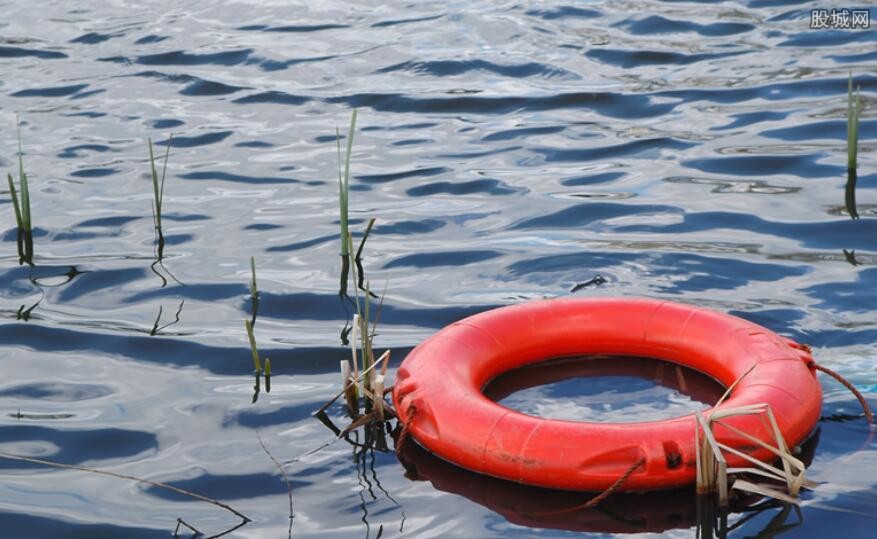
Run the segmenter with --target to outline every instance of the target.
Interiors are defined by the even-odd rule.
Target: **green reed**
[[[254,369],[254,392],[252,402],[255,403],[258,399],[261,387],[261,378],[264,373],[265,379],[265,384],[266,392],[270,393],[271,387],[270,378],[271,380],[271,363],[270,358],[265,358],[264,365],[261,360],[257,347],[252,324],[249,319],[244,321],[249,342]]]
[[[250,261],[251,272],[250,289],[253,312],[252,319],[244,321],[246,331],[250,347],[251,355],[253,363],[255,381],[254,386],[253,403],[257,402],[261,387],[261,377],[264,373],[266,392],[270,393],[271,387],[271,363],[270,358],[265,357],[264,364],[261,360],[255,339],[254,330],[259,302],[259,292],[257,284],[256,274],[255,257],[251,256]]]
[[[22,144],[19,124],[18,129],[19,186],[19,190],[16,190],[14,179],[11,173],[7,173],[8,185],[15,215],[17,227],[17,246],[20,259],[20,263],[27,263],[33,266],[33,243],[32,220],[28,177],[24,170]]]
[[[260,294],[257,286],[256,273],[255,257],[251,256],[250,262],[251,270],[251,278],[250,287],[252,311],[251,325],[255,326],[259,304],[259,298]]]
[[[169,152],[171,147],[172,134],[168,139],[161,176],[159,177],[156,167],[152,140],[148,138],[151,178],[152,178],[154,199],[152,208],[153,212],[154,227],[158,245],[158,259],[162,258],[164,243],[164,238],[162,228],[162,220],[163,196]]]
[[[262,370],[262,366],[254,335],[253,326],[249,320],[244,320],[245,328],[247,333],[250,346],[254,369],[255,372],[260,373]]]
[[[848,169],[855,170],[857,167],[857,153],[858,139],[859,119],[861,111],[861,101],[860,88],[857,88],[856,94],[854,100],[853,91],[852,74],[850,73],[848,81],[848,100],[847,117],[848,121],[847,132],[847,139]]]
[[[343,172],[341,168],[341,140],[340,133],[336,127],[338,159],[339,203],[342,268],[340,288],[340,295],[345,295],[347,288],[347,277],[349,272],[351,251],[349,247],[350,242],[349,221],[349,195],[350,163],[357,116],[357,112],[355,108],[352,113],[348,134]]]
[[[859,118],[861,110],[861,99],[860,92],[858,88],[854,99],[853,93],[852,74],[850,73],[848,81],[847,128],[847,154],[848,159],[847,164],[847,181],[845,187],[845,206],[849,215],[853,219],[859,219],[856,201],[857,169],[857,156],[858,138]]]

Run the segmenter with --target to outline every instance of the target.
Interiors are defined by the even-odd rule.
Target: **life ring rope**
[[[814,368],[831,376],[834,378],[851,392],[856,398],[863,409],[864,415],[869,425],[874,425],[874,419],[872,411],[869,404],[865,398],[852,383],[847,380],[840,374],[833,370],[818,364],[814,362]]]

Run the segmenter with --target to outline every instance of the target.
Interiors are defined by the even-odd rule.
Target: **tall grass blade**
[[[349,187],[345,184],[344,177],[341,166],[342,159],[341,154],[341,137],[340,132],[336,127],[336,138],[338,169],[339,197],[339,215],[341,248],[341,255],[346,258],[349,253],[347,245],[349,232],[348,218],[349,216],[348,207]]]
[[[155,163],[152,139],[149,137],[148,142],[149,155],[150,161],[151,175],[154,193],[153,208],[154,225],[157,231],[160,231],[161,227],[161,213],[162,197],[159,185],[159,179]]]
[[[32,222],[29,189],[29,184],[27,175],[22,171],[20,179],[21,195],[21,210],[23,227],[27,234],[32,232]]]
[[[257,287],[256,274],[255,257],[251,255],[250,263],[251,261],[251,281],[250,286],[252,311],[251,326],[255,326],[259,304],[259,292]]]
[[[347,193],[349,193],[350,167],[351,158],[357,115],[357,111],[355,108],[352,113],[348,136],[346,151],[344,176],[345,198]]]
[[[254,370],[257,374],[261,373],[262,369],[261,362],[256,344],[252,325],[249,320],[245,320],[245,325],[251,350],[252,358],[253,362]]]
[[[357,112],[354,108],[351,118],[344,163],[344,172],[341,171],[341,153],[340,132],[336,128],[336,137],[339,168],[338,172],[339,190],[339,214],[342,268],[339,295],[346,295],[350,263],[350,255],[352,250],[349,246],[350,242],[349,223],[349,194],[350,164]]]
[[[848,127],[847,131],[848,139],[848,169],[853,169],[857,168],[858,127],[861,108],[861,102],[860,89],[857,88],[857,92],[854,100],[853,92],[852,75],[850,72],[848,82]]]
[[[370,218],[363,236],[361,240],[354,259],[357,273],[358,271],[358,276],[356,280],[356,286],[361,290],[365,291],[364,282],[364,271],[362,263],[362,255],[365,244],[371,232],[376,220],[375,218]],[[377,298],[376,294],[370,293],[368,294],[373,298]]]
[[[172,143],[173,135],[171,134],[168,138],[162,171],[161,179],[160,181],[159,200],[163,202],[163,193],[165,182],[166,173],[169,157],[169,153]]]
[[[169,153],[173,136],[171,135],[168,139],[161,176],[159,176],[156,167],[152,139],[148,139],[150,162],[150,169],[153,186],[154,201],[153,202],[153,211],[154,225],[156,233],[158,246],[158,260],[163,259],[164,239],[162,225],[163,197],[167,166],[169,158]]]
[[[858,135],[859,118],[861,110],[861,102],[860,91],[857,90],[855,99],[853,95],[852,74],[850,73],[848,81],[847,133],[848,171],[848,178],[845,187],[845,206],[850,217],[855,220],[859,218],[856,201],[857,167],[857,157]]]
[[[257,402],[259,395],[261,391],[261,372],[257,370],[254,374],[254,384],[253,391],[254,389],[253,397],[251,402],[254,404]]]
[[[17,233],[16,237],[19,256],[19,263],[26,263],[33,266],[33,243],[32,224],[28,177],[24,171],[23,160],[23,153],[20,129],[20,122],[17,121],[18,137],[19,183],[18,191],[16,189],[14,179],[11,173],[6,174],[17,226]]]
[[[20,229],[24,229],[23,224],[19,201],[13,178],[10,172],[7,175],[9,191],[11,196],[16,220],[17,226]]]
[[[359,319],[359,313],[353,315],[352,331],[351,336],[351,348],[352,358],[353,374],[355,379],[359,379],[359,371],[357,353],[358,340],[357,333],[359,332],[361,325]]]
[[[23,166],[23,153],[19,127],[18,141],[19,145],[19,177],[21,196],[21,210],[22,228],[27,233],[32,232],[32,227],[30,201],[28,179]]]
[[[367,282],[366,287],[366,292],[364,295],[364,302],[363,317],[361,318],[363,343],[363,369],[370,368],[371,360],[370,354],[371,350],[371,338],[369,330],[370,314],[371,307],[370,302],[370,286]]]
[[[250,285],[251,291],[251,295],[254,299],[259,295],[257,285],[256,275],[255,258],[254,256],[251,256],[250,263],[251,261],[251,281]]]
[[[845,207],[849,216],[854,220],[859,219],[859,215],[857,209],[856,195],[857,175],[857,168],[848,168],[848,178],[845,187]]]

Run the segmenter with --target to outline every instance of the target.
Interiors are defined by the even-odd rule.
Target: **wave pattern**
[[[534,528],[441,488],[412,488],[393,452],[356,452],[362,431],[341,440],[311,415],[338,390],[338,363],[350,355],[347,332],[353,304],[339,296],[338,156],[343,150],[351,108],[360,109],[352,156],[350,222],[355,247],[363,243],[362,278],[376,294],[384,292],[375,345],[391,351],[390,375],[416,344],[445,325],[487,309],[528,299],[562,296],[647,296],[690,302],[740,315],[819,349],[819,360],[851,379],[876,405],[877,225],[873,30],[809,29],[812,2],[773,0],[644,3],[488,2],[413,4],[403,9],[331,1],[288,6],[281,2],[110,4],[89,0],[76,5],[9,3],[0,26],[0,168],[18,176],[18,111],[24,167],[31,181],[35,267],[18,265],[11,193],[0,187],[0,395],[2,452],[144,477],[224,500],[254,519],[246,532],[254,536],[287,536],[289,494],[271,456],[287,464],[296,536],[431,536],[435,535],[567,537],[549,526]],[[1,458],[0,529],[19,537],[167,537],[180,517],[209,536],[228,530],[220,509],[159,487]],[[812,477],[837,488],[817,489],[803,505],[804,523],[793,533],[806,539],[832,534],[840,510],[848,536],[869,536],[877,482],[866,466],[832,467],[841,458],[874,459],[874,448],[858,448],[867,433],[848,394],[826,384],[824,417]],[[865,104],[860,126],[857,182],[848,188],[846,142],[848,73]],[[155,242],[148,140],[160,159],[169,152],[163,195],[164,249],[159,260]],[[256,393],[243,320],[255,318],[258,349],[273,362],[272,391]],[[256,313],[250,295],[250,256],[255,257],[261,295]],[[537,391],[523,396],[525,409],[558,409]],[[744,536],[763,536],[758,519],[737,520]],[[334,404],[324,419],[344,426],[344,410]]]

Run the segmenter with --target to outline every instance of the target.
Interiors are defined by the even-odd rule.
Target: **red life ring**
[[[748,371],[754,363],[758,366],[742,379],[720,409],[766,402],[770,407],[790,448],[802,442],[815,427],[821,411],[821,389],[807,348],[755,324],[733,316],[691,306],[656,300],[599,298],[535,301],[480,313],[450,325],[416,347],[399,366],[392,400],[407,432],[429,451],[466,469],[517,482],[551,488],[601,491],[612,485],[641,458],[646,462],[630,475],[619,490],[653,490],[693,484],[695,477],[695,429],[692,415],[657,421],[619,424],[564,421],[529,416],[501,406],[483,395],[482,388],[498,375],[521,366],[554,358],[584,355],[646,356],[680,364],[708,374],[727,387]],[[774,457],[770,452],[718,425],[714,430],[717,440],[766,462]],[[759,416],[729,417],[728,423],[764,441],[773,442],[771,429]],[[746,461],[730,456],[728,466],[740,466]]]

